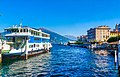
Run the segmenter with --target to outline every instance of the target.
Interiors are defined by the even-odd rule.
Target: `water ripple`
[[[49,53],[38,55],[40,56],[33,57],[25,61],[25,60],[18,61],[11,63],[13,64],[1,65],[0,68],[1,66],[0,72],[0,76],[7,77],[41,77],[100,77],[98,76],[105,77],[114,77],[118,76],[118,71],[115,69],[114,64],[114,60],[113,56],[109,55],[103,56],[105,55],[100,55],[95,53],[95,51],[91,51],[87,49],[84,48],[74,47],[54,45],[51,52]]]

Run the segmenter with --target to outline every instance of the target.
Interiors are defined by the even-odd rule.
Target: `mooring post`
[[[116,24],[117,37],[117,42],[118,40],[117,47],[117,58],[118,68],[118,72],[120,76],[120,72],[119,59],[119,47],[120,41],[118,37],[119,37],[119,34],[118,25]]]
[[[118,70],[120,76],[120,70],[119,59],[119,53],[117,51],[117,56],[118,66]]]
[[[119,41],[117,51],[117,56],[118,68],[118,72],[120,77],[120,70],[119,59],[119,52],[120,44],[119,46],[120,42],[120,39]]]
[[[118,44],[117,54],[117,58],[118,60],[117,59],[118,63],[118,72],[120,76],[120,70],[119,59],[119,50],[120,46],[119,48],[120,40]]]
[[[117,51],[115,49],[115,58],[114,63],[116,67],[117,64]]]

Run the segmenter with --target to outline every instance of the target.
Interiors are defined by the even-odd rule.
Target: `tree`
[[[83,42],[76,41],[75,44],[83,44]]]
[[[119,40],[120,40],[120,36],[115,36],[117,37],[111,37],[106,41],[109,42],[115,42]]]

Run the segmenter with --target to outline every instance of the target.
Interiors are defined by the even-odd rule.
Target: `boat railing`
[[[14,42],[6,42],[6,44],[14,44]]]

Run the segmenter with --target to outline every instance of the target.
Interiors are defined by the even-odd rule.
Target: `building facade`
[[[110,31],[110,37],[113,37],[120,36],[120,24],[116,24],[115,27],[116,28],[112,30],[114,31]]]
[[[88,35],[81,35],[83,36],[78,36],[77,39],[79,42],[87,42],[88,37],[86,36]]]
[[[94,42],[96,40],[95,37],[96,36],[95,33],[95,28],[91,28],[87,31],[88,41],[89,42]]]
[[[110,28],[107,26],[99,26],[96,28],[91,28],[87,31],[88,41],[91,42],[105,42],[109,39],[110,35]]]
[[[113,37],[120,36],[120,32],[114,31],[110,31],[110,37]]]
[[[116,31],[120,32],[120,24],[116,24],[115,29],[112,31]]]

